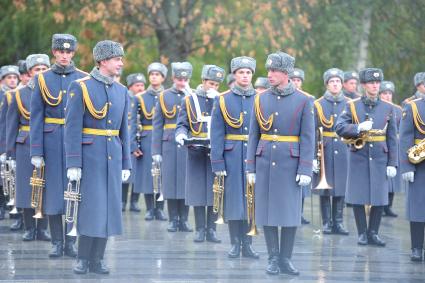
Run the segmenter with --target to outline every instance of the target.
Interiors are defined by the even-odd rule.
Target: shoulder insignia
[[[318,102],[324,99],[324,96],[319,97],[321,98],[315,99],[315,102]]]
[[[84,74],[88,75],[90,74],[78,68],[75,68],[76,70]]]
[[[134,95],[135,96],[142,96],[147,93],[147,90],[140,92]]]
[[[229,90],[227,90],[219,94],[219,96],[225,95],[231,92],[230,88]]]
[[[300,89],[297,89],[298,91],[308,97],[316,99],[315,98],[315,97],[307,92]]]
[[[92,77],[89,76],[87,76],[76,80],[76,82],[82,82],[90,79]]]

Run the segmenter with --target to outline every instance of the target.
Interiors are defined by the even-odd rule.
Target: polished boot
[[[34,214],[34,210],[30,208],[24,208],[23,211],[24,231],[25,230],[23,235],[22,237],[23,241],[31,241],[35,240],[36,234],[36,221],[37,220],[32,217]]]
[[[358,244],[361,245],[367,245],[368,243],[367,230],[367,225],[366,214],[364,205],[357,205],[353,204],[352,207],[353,207],[353,211],[355,218],[356,225],[359,237],[358,240]]]
[[[424,259],[422,257],[423,249],[421,248],[412,248],[412,252],[410,257],[411,261],[416,262],[420,262]]]
[[[190,226],[188,222],[189,206],[185,205],[185,201],[184,199],[181,199],[177,200],[178,205],[179,225],[179,231],[184,232],[193,232],[193,230]]]
[[[166,217],[164,212],[163,211],[164,205],[164,201],[156,201],[155,214],[155,219],[161,221],[167,221],[168,219]],[[157,197],[156,195],[155,197]]]
[[[177,232],[178,230],[179,225],[179,221],[177,216],[172,216],[174,217],[170,218],[169,224],[167,230],[169,232]]]
[[[76,237],[72,236],[65,236],[64,255],[74,258],[77,257],[78,251],[75,245],[76,241]]]
[[[383,216],[392,217],[397,217],[398,215],[392,210],[392,206],[394,197],[394,193],[389,192],[389,203],[388,205],[384,207],[384,212]]]
[[[52,241],[52,246],[49,255],[50,258],[55,258],[64,256],[63,255],[63,242],[61,241]]]
[[[323,234],[332,234],[331,212],[331,208],[330,197],[328,196],[320,196],[320,204],[322,216],[322,224],[323,224],[322,228]]]
[[[208,228],[206,232],[206,241],[214,243],[221,243],[221,240],[217,238],[216,230],[212,228]]]
[[[228,253],[228,257],[231,258],[239,258],[240,256],[241,247],[240,230],[240,220],[229,220],[228,223],[229,234],[230,236],[231,248]]]
[[[36,230],[33,226],[32,228],[28,228],[28,229],[26,228],[22,237],[23,241],[34,241],[36,237]]]
[[[179,223],[179,220],[177,206],[177,200],[173,200],[169,199],[171,200],[167,200],[167,202],[169,217],[170,220],[169,223],[167,230],[169,232],[177,232]]]
[[[6,211],[5,213],[5,208],[4,206],[0,206],[0,220],[4,220],[5,219]]]
[[[194,242],[198,243],[203,242],[205,241],[205,237],[206,233],[205,228],[201,228],[197,229],[195,233]]]
[[[10,229],[12,231],[18,231],[22,229],[23,229],[23,218],[22,213],[18,213],[13,223],[11,224]]]
[[[366,232],[362,233],[361,233],[358,238],[358,245],[368,245],[368,236]]]
[[[150,221],[154,220],[155,215],[154,212],[154,195],[152,194],[144,194],[145,203],[146,207],[146,213],[144,218],[146,221]]]
[[[109,274],[109,270],[105,263],[103,259],[106,246],[107,242],[107,238],[94,238],[91,253],[91,255],[89,267],[89,271],[94,273],[101,274]]]
[[[130,207],[130,211],[136,212],[140,212],[141,210],[138,203],[140,194],[138,193],[133,192],[133,188],[131,191],[131,198]]]
[[[268,260],[268,264],[266,268],[266,273],[271,275],[275,275],[279,274],[280,270],[279,263],[279,248],[278,227],[272,226],[264,226],[264,234],[267,248],[269,257]]]
[[[333,226],[332,231],[334,234],[345,235],[349,235],[349,233],[345,228],[343,224],[343,217],[344,201],[344,197],[333,197],[332,200],[332,208]]]
[[[239,236],[242,240],[242,256],[248,258],[259,259],[259,254],[253,249],[252,244],[252,237],[247,235],[249,231],[249,226],[247,220],[242,220],[244,221],[240,221],[240,232]]]
[[[205,228],[205,220],[206,216],[205,207],[203,206],[195,206],[194,208],[195,224],[196,230],[195,235],[194,242],[204,242],[205,240],[206,229]]]
[[[37,240],[46,241],[51,241],[51,236],[49,232],[48,231],[48,219],[45,217],[41,219],[37,219]]]
[[[64,244],[63,235],[63,230],[62,215],[49,215],[49,224],[52,241],[52,246],[50,254],[49,252],[49,257],[62,257],[63,255],[63,242]]]
[[[216,225],[215,221],[217,220],[217,213],[216,215],[213,211],[213,207],[211,206],[207,206],[207,227],[206,240],[209,242],[217,243],[221,243],[221,240],[217,238],[216,229]]]
[[[90,255],[94,238],[92,237],[81,235],[80,237],[79,235],[78,246],[78,253],[77,260],[76,264],[73,269],[74,273],[79,274],[85,274],[88,272]]]
[[[77,259],[77,261],[73,269],[73,272],[76,274],[86,274],[88,272],[89,266],[89,261],[85,259]]]
[[[410,226],[411,244],[412,249],[411,260],[414,261],[422,261],[423,257],[422,256],[424,241],[424,233],[425,223],[423,222],[410,222]]]
[[[384,207],[382,206],[372,206],[370,212],[369,220],[368,239],[368,243],[369,245],[373,245],[383,247],[386,245],[384,240],[381,239],[378,234],[383,211]]]
[[[122,186],[122,211],[125,211],[126,210],[126,206],[127,202],[128,192],[129,184],[125,183],[123,183]]]
[[[296,232],[296,227],[281,227],[280,250],[280,273],[283,273],[291,275],[299,275],[299,271],[295,268],[291,261]]]

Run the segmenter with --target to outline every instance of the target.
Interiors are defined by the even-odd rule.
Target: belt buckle
[[[112,135],[112,130],[108,129],[106,131],[106,135],[109,137],[113,136]]]
[[[273,135],[272,137],[274,142],[276,142],[278,138],[277,135]]]

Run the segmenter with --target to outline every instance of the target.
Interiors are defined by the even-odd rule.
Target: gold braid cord
[[[30,112],[26,109],[22,103],[19,90],[16,90],[15,95],[18,108],[19,111],[22,117],[27,120],[30,120]]]
[[[9,91],[5,93],[6,97],[7,105],[10,105],[12,102],[12,96],[10,92]]]
[[[225,103],[225,99],[223,95],[219,97],[219,103],[222,114],[224,119],[229,126],[233,128],[240,128],[243,124],[244,119],[243,118],[243,114],[241,111],[239,118],[239,119],[232,117],[228,112]]]
[[[61,103],[62,99],[62,91],[60,91],[58,97],[54,97],[50,92],[47,86],[44,78],[43,73],[40,73],[38,77],[38,82],[40,90],[40,91],[45,102],[49,105],[53,107],[57,106]]]
[[[79,83],[81,87],[82,91],[84,104],[87,108],[90,114],[96,119],[100,120],[106,117],[108,110],[108,103],[105,103],[105,104],[101,110],[96,110],[90,98],[87,87],[85,83],[81,81]]]
[[[327,128],[332,128],[334,124],[334,117],[330,115],[330,119],[326,119],[322,106],[319,101],[315,101],[314,104],[316,108],[318,117],[322,125]]]
[[[146,106],[144,100],[141,96],[142,95],[139,95],[135,97],[137,97],[139,101],[141,110],[141,114],[148,120],[152,120],[154,115],[155,107],[152,108],[151,112],[148,112],[146,108]]]
[[[198,130],[196,130],[195,131],[194,124],[198,124],[198,122],[192,120],[192,116],[196,118],[197,118],[196,113],[194,113],[192,107],[191,108],[190,98],[188,95],[185,99],[186,106],[189,122],[190,128],[192,132],[193,135],[198,135],[200,134],[202,130],[203,122],[200,122],[199,127],[198,125]]]
[[[410,103],[412,108],[413,118],[416,128],[421,134],[425,134],[425,130],[423,130],[423,126],[425,126],[425,124],[422,119],[418,111],[416,103],[413,101],[411,102]]]
[[[177,110],[176,106],[175,104],[170,112],[166,107],[164,99],[164,95],[163,91],[160,95],[159,99],[160,101],[160,106],[162,111],[164,115],[167,119],[172,119],[176,116]]]
[[[351,101],[349,102],[350,106],[350,110],[352,115],[352,120],[355,124],[359,124],[359,120],[357,114],[355,106],[353,101]]]
[[[273,120],[274,118],[273,114],[269,116],[267,120],[264,117],[261,111],[260,102],[260,96],[262,95],[256,95],[254,104],[255,110],[256,118],[260,127],[265,131],[269,131],[271,128],[273,124]]]

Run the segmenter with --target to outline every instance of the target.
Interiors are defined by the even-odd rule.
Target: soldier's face
[[[336,95],[340,93],[342,89],[342,83],[340,78],[334,78],[336,77],[329,79],[328,83],[327,84],[327,89],[332,95]]]
[[[175,86],[178,90],[182,90],[186,88],[186,85],[190,84],[189,83],[189,79],[185,78],[175,78],[174,76],[173,81],[173,82]]]
[[[162,85],[165,79],[160,72],[154,71],[153,71],[149,73],[149,81],[152,86],[155,87]]]
[[[425,94],[425,85],[422,83],[417,86],[417,90],[421,93]]]
[[[204,80],[203,83],[203,87],[205,91],[207,91],[211,89],[216,90],[218,90],[219,86],[219,82],[217,82],[210,80]]]
[[[383,101],[392,102],[393,93],[392,92],[387,90],[388,91],[384,91],[380,93],[380,97]]]
[[[25,73],[20,75],[20,80],[23,85],[26,85],[30,79],[31,78],[29,74],[30,73]]]
[[[249,86],[250,85],[252,80],[253,74],[252,70],[247,68],[242,68],[237,70],[236,70],[235,74],[234,72],[235,83],[240,86],[244,88]]]
[[[284,72],[276,70],[269,70],[268,73],[268,79],[270,83],[271,86],[277,86],[285,84],[287,84],[289,80],[289,77],[287,72]]]
[[[99,69],[105,74],[103,75],[112,76],[120,76],[122,67],[123,67],[123,57],[115,57],[110,59],[101,61]]]
[[[355,79],[350,79],[343,83],[343,86],[345,90],[352,93],[357,91],[357,80]]]
[[[301,89],[302,87],[303,82],[302,79],[295,77],[296,78],[292,78],[291,80],[294,84],[297,89]]]
[[[136,94],[144,91],[145,89],[145,84],[142,82],[137,82],[139,83],[135,83],[130,86],[129,90],[134,94]]]
[[[56,60],[56,63],[63,66],[68,66],[71,62],[71,61],[75,54],[75,52],[67,50],[53,50],[52,52]]]
[[[48,68],[47,66],[43,65],[37,65],[33,67],[32,67],[29,72],[29,75],[30,73],[31,77],[33,77],[38,74],[42,72],[47,70]]]
[[[380,86],[380,82],[378,81],[372,81],[374,82],[370,82],[362,84],[362,86],[365,90],[367,94],[368,95],[374,97],[378,96]]]
[[[13,74],[9,74],[4,77],[3,82],[6,86],[12,89],[16,88],[18,84],[19,80],[18,81],[18,76]]]

